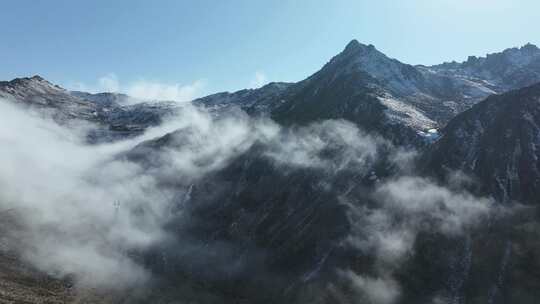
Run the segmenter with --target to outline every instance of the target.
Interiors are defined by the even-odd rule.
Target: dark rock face
[[[330,280],[337,279],[334,270],[351,259],[351,253],[344,242],[351,230],[348,208],[341,200],[340,194],[347,193],[352,196],[364,193],[374,181],[369,179],[370,169],[376,170],[377,163],[370,164],[363,170],[346,169],[335,174],[324,169],[295,167],[281,164],[267,155],[269,147],[263,144],[257,144],[231,160],[225,167],[209,174],[192,184],[186,184],[182,179],[165,182],[178,188],[178,195],[174,202],[176,216],[167,227],[177,237],[176,241],[158,247],[144,254],[147,267],[171,282],[189,281],[204,285],[222,295],[222,301],[235,301],[239,303],[303,303],[308,295],[314,300],[326,303],[325,297],[326,291],[316,291]],[[167,165],[155,160],[151,152],[191,144],[185,139],[190,136],[188,130],[176,132],[142,144],[126,155],[128,159],[151,167]],[[340,146],[334,146],[324,153],[329,160],[340,153]]]
[[[359,299],[350,283],[340,275],[340,270],[347,269],[368,277],[380,275],[376,255],[352,246],[348,241],[357,229],[364,229],[363,223],[350,216],[351,208],[369,209],[378,204],[372,195],[376,184],[370,177],[373,172],[383,181],[395,175],[396,171],[388,170],[387,163],[371,163],[363,170],[346,166],[344,170],[332,173],[320,169],[285,166],[266,156],[268,146],[256,143],[252,148],[234,158],[224,167],[191,184],[187,184],[181,179],[166,182],[179,191],[175,201],[175,216],[167,227],[178,238],[142,254],[146,266],[170,284],[188,284],[202,285],[218,295],[221,300],[243,303],[348,303]],[[540,246],[535,238],[540,230],[534,209],[525,209],[503,218],[495,216],[462,234],[448,235],[427,229],[420,232],[409,255],[400,261],[401,265],[395,270],[394,276],[400,287],[400,296],[394,303],[470,303],[534,303],[534,298],[540,296],[537,289],[539,264],[530,260],[540,252]],[[127,155],[128,159],[153,167],[166,166],[156,161],[151,152],[189,145],[190,130],[177,132],[143,143]],[[332,146],[333,150],[325,154],[330,160],[340,154],[339,146]],[[204,303],[219,303],[215,299]]]
[[[500,95],[492,96],[452,120],[444,130],[442,138],[431,147],[427,153],[425,167],[440,174],[446,169],[459,169],[477,178],[483,186],[483,192],[494,195],[499,199],[505,201],[515,200],[524,203],[537,204],[540,196],[540,165],[539,161],[540,135],[540,84]]]

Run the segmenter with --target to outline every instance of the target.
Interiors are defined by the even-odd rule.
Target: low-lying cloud
[[[255,146],[263,147],[263,155],[276,165],[291,169],[311,168],[322,171],[325,179],[331,179],[341,172],[356,172],[361,176],[368,176],[384,150],[395,163],[395,167],[403,173],[388,179],[375,177],[374,186],[365,196],[371,200],[370,204],[363,203],[349,193],[339,194],[339,199],[348,208],[351,231],[344,244],[364,255],[375,256],[376,271],[368,274],[351,269],[339,269],[340,276],[353,288],[358,301],[379,304],[396,303],[402,290],[393,273],[413,251],[417,235],[423,231],[435,231],[448,235],[461,235],[492,212],[493,200],[476,197],[457,187],[446,187],[425,178],[413,176],[409,162],[415,153],[395,149],[385,140],[363,132],[350,122],[339,120],[324,121],[301,127],[284,128],[267,119],[255,119],[238,110],[216,115],[187,104],[180,108],[177,115],[158,127],[150,129],[138,138],[108,144],[92,145],[85,144],[80,130],[69,129],[0,101],[0,146],[0,209],[15,209],[20,225],[4,232],[13,238],[10,247],[22,253],[22,257],[44,271],[58,276],[75,275],[79,283],[98,287],[104,285],[122,287],[144,282],[151,276],[137,260],[137,253],[160,242],[173,239],[164,227],[172,217],[173,209],[171,205],[183,192],[189,201],[190,187],[202,178],[227,166],[231,161]],[[129,161],[119,156],[136,151],[145,157],[149,163],[143,164]],[[159,137],[162,145],[141,142]]]
[[[259,88],[263,86],[268,83],[268,78],[265,73],[261,71],[256,71],[253,77],[253,78],[250,83],[250,87],[253,88]]]
[[[163,234],[159,225],[159,218],[163,216],[165,206],[163,197],[156,192],[154,178],[143,173],[136,165],[112,160],[113,156],[124,148],[120,145],[100,146],[87,146],[70,131],[42,118],[29,115],[1,101],[0,110],[4,116],[0,123],[0,141],[3,148],[0,153],[2,168],[0,172],[0,209],[14,209],[21,222],[20,230],[10,232],[14,241],[12,245],[23,253],[23,258],[30,261],[43,270],[60,276],[76,273],[82,282],[93,284],[104,282],[133,283],[145,279],[145,272],[122,253],[126,249],[145,246],[162,238]],[[114,206],[114,202],[122,202],[122,209],[128,212],[118,213]],[[132,211],[139,207],[150,211],[141,216]]]
[[[351,270],[344,270],[340,275],[353,286],[361,299],[376,304],[387,304],[396,303],[401,292],[401,288],[394,277],[394,272],[400,268],[407,258],[413,256],[416,239],[420,233],[438,233],[450,237],[464,237],[480,224],[485,222],[499,211],[495,206],[495,201],[488,198],[477,197],[460,188],[451,189],[426,178],[415,176],[404,175],[396,178],[392,178],[377,185],[372,195],[375,205],[369,206],[349,203],[350,221],[353,226],[346,243],[365,255],[374,257],[374,273],[367,274],[357,273]]]
[[[202,96],[206,83],[202,80],[198,80],[189,84],[169,83],[142,79],[126,84],[121,82],[115,74],[112,73],[99,78],[95,84],[76,83],[68,85],[68,88],[75,91],[81,91],[93,93],[107,92],[118,93],[124,93],[135,99],[134,103],[141,100],[154,101],[168,101],[185,102],[190,101]]]

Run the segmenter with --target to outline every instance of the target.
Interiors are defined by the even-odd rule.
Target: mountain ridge
[[[530,65],[530,79],[524,82],[514,81],[510,75],[494,84],[490,77],[468,77],[462,73],[440,68],[405,64],[378,51],[375,46],[362,44],[355,39],[346,45],[342,52],[332,58],[318,71],[304,80],[288,85],[284,90],[276,91],[272,98],[260,99],[253,95],[240,97],[234,93],[220,93],[212,98],[211,104],[225,106],[237,105],[251,113],[264,113],[280,121],[294,121],[299,117],[306,117],[306,121],[335,117],[341,117],[348,111],[355,112],[354,108],[361,107],[362,100],[375,99],[370,103],[379,104],[374,108],[369,103],[365,105],[380,113],[376,115],[394,125],[401,125],[400,129],[410,129],[412,136],[409,142],[422,142],[422,134],[430,129],[442,127],[453,117],[490,95],[521,87],[522,84],[540,82],[540,66]],[[329,109],[322,100],[303,104],[303,98],[314,98],[319,89],[330,84],[340,92],[331,92],[327,90],[325,99],[330,99],[333,105]],[[358,117],[346,118],[366,127]],[[512,62],[503,61],[505,67],[513,71]],[[343,96],[343,86],[350,86],[348,96]],[[353,97],[362,90],[367,94],[364,98]],[[536,50],[534,46],[528,45],[520,48],[524,50]],[[202,98],[196,102],[204,105],[208,99]],[[310,118],[303,113],[303,109],[312,113]],[[312,82],[323,78],[321,83],[313,85]],[[497,54],[513,52],[511,48]],[[340,83],[334,83],[336,78],[340,79]],[[357,100],[349,105],[351,98]],[[341,107],[341,112],[334,112]],[[321,107],[314,111],[313,107]],[[322,78],[321,73],[327,74]]]
[[[66,125],[84,123],[89,123],[92,127],[87,135],[87,141],[91,143],[114,141],[140,135],[149,127],[158,125],[167,117],[174,115],[176,106],[172,103],[163,102],[155,103],[145,103],[129,104],[125,100],[137,100],[123,94],[109,93],[92,94],[69,91],[44,79],[43,77],[37,75],[32,77],[16,78],[10,81],[0,81],[0,97],[24,108],[35,110],[46,117],[51,118],[61,125]]]
[[[441,176],[448,170],[460,170],[478,179],[482,184],[484,192],[492,194],[500,200],[507,203],[513,200],[524,203],[537,204],[540,193],[540,140],[540,83],[498,95],[493,95],[452,119],[448,125],[442,130],[442,137],[429,148],[425,161],[425,168]]]

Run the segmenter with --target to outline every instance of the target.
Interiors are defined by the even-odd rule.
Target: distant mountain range
[[[540,82],[540,49],[531,44],[478,58],[473,56],[463,63],[454,62],[431,66],[409,65],[388,57],[371,45],[364,45],[354,40],[319,71],[299,83],[271,83],[258,89],[243,90],[232,93],[223,92],[197,99],[192,103],[215,109],[232,106],[240,107],[252,115],[267,115],[279,122],[300,124],[323,119],[342,118],[350,120],[366,130],[378,132],[400,144],[420,144],[428,130],[443,127],[452,118],[490,95],[524,87]],[[123,94],[111,93],[92,94],[83,92],[70,92],[50,83],[38,76],[0,83],[0,96],[25,104],[55,111],[55,118],[62,120],[77,118],[112,125],[123,125],[138,131],[158,122],[160,117],[166,113],[155,113],[156,109],[174,107],[173,103],[153,105],[154,118],[148,119],[150,113],[142,114],[136,112],[149,108],[149,104]],[[122,119],[131,119],[135,121],[127,122]]]
[[[165,117],[174,115],[174,110],[177,105],[173,102],[156,102],[150,103],[135,99],[123,94],[111,93],[105,93],[93,94],[81,92],[71,92],[51,83],[39,76],[35,76],[28,78],[18,78],[11,81],[0,82],[0,97],[13,102],[18,105],[37,111],[52,118],[63,126],[75,121],[86,121],[96,126],[88,135],[88,142],[105,142],[140,135],[146,128],[160,124]]]
[[[212,156],[202,155],[197,164],[214,168],[194,182],[183,180],[178,172],[156,181],[176,191],[173,209],[182,211],[173,215],[166,228],[175,233],[175,238],[137,255],[138,260],[166,282],[167,290],[157,288],[151,299],[158,303],[180,283],[213,293],[211,299],[197,298],[202,303],[440,303],[535,303],[540,296],[540,241],[540,222],[537,216],[540,199],[540,49],[531,44],[459,63],[453,62],[433,66],[409,65],[388,57],[372,46],[353,40],[337,55],[310,77],[296,83],[270,83],[260,88],[218,93],[194,100],[191,104],[219,119],[240,109],[254,119],[270,119],[277,123],[275,138],[266,141],[258,138],[248,144],[241,142],[230,158],[213,165]],[[70,92],[37,76],[0,82],[0,98],[51,117],[63,126],[82,120],[93,126],[86,137],[89,144],[117,141],[134,137],[174,116],[184,105],[168,101],[150,102],[115,93]],[[167,159],[159,157],[163,151],[186,150],[201,153],[204,145],[219,138],[193,137],[193,128],[183,128],[140,143],[117,158],[138,164],[150,171],[168,171]],[[455,220],[457,211],[446,203],[450,199],[455,204],[492,200],[519,211],[507,217],[493,215],[466,233],[445,234],[439,230],[445,219]],[[421,222],[425,215],[415,204],[397,207],[396,214],[378,214],[377,207],[396,204],[380,193],[396,191],[398,182],[404,183],[408,199],[423,198],[425,186],[438,198],[424,201],[443,216]],[[342,282],[344,268],[351,270],[344,276],[356,278],[360,274],[355,284],[366,284],[368,277],[380,278],[372,287],[391,277],[400,287],[401,300],[380,301],[372,295],[353,297],[352,286]],[[378,258],[381,253],[365,244],[382,243],[399,252],[400,241],[385,238],[395,232],[406,239],[414,229],[417,242],[407,254],[399,257],[402,267]],[[291,143],[292,139],[299,141],[301,147],[314,143],[306,158],[324,166],[290,165],[301,148]],[[375,147],[377,158],[358,153],[358,138]],[[414,151],[416,155],[411,169],[405,167],[402,151]],[[456,190],[456,176],[462,173],[471,178],[465,187]],[[216,149],[214,158],[225,159],[226,149]],[[386,226],[381,224],[388,216],[394,221]],[[268,156],[277,154],[288,161],[281,161]],[[485,199],[472,197],[468,191]]]
[[[496,94],[530,85],[540,81],[540,49],[530,44],[519,48],[514,48],[482,58],[470,57],[468,61],[461,63],[447,63],[430,67],[408,65],[386,56],[371,45],[364,45],[353,39],[346,47],[344,51],[333,58],[319,71],[305,80],[295,83],[272,83],[257,90],[246,90],[233,93],[221,93],[198,99],[193,102],[215,107],[219,106],[238,105],[250,113],[266,113],[280,122],[299,123],[331,118],[345,118],[354,122],[368,130],[376,130],[383,133],[397,142],[408,143],[418,143],[427,130],[444,126],[451,118],[492,94]]]

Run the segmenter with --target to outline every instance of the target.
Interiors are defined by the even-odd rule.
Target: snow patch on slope
[[[386,114],[391,121],[404,124],[413,128],[420,131],[431,129],[433,129],[437,126],[436,122],[429,118],[423,113],[413,106],[407,103],[394,98],[391,96],[385,96],[381,97],[378,97],[379,101],[385,106],[387,107]]]

